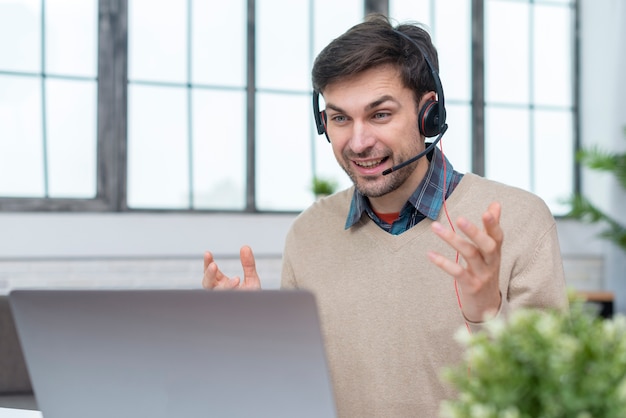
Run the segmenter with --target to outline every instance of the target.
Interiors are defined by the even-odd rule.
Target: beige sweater
[[[346,418],[382,417],[437,417],[441,399],[453,397],[454,393],[440,378],[441,368],[461,361],[462,349],[452,336],[465,325],[456,300],[453,279],[427,260],[427,250],[435,250],[454,260],[455,252],[430,231],[432,220],[426,219],[401,235],[390,235],[364,215],[360,222],[348,230],[343,229],[354,189],[348,189],[315,203],[296,219],[287,236],[283,262],[282,287],[310,289],[316,295],[339,416]],[[502,206],[501,224],[504,231],[500,280],[503,303],[500,315],[519,307],[564,307],[567,303],[564,278],[555,222],[545,203],[530,193],[467,173],[446,203],[452,220],[461,215],[482,226],[481,216],[491,201],[499,201]],[[442,210],[439,221],[448,225]]]

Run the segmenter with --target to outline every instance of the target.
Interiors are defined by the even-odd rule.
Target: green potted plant
[[[441,416],[447,418],[613,418],[626,417],[626,317],[619,315],[606,319],[600,317],[580,299],[572,300],[570,312],[526,309],[513,312],[507,321],[497,319],[485,324],[485,331],[470,335],[464,328],[458,337],[466,348],[464,363],[445,369],[442,379],[457,389],[458,397],[441,403]]]
[[[594,205],[589,199],[579,193],[570,199],[571,211],[565,216],[567,217],[591,223],[602,223],[607,226],[599,235],[619,246],[622,250],[626,251],[626,227]],[[577,154],[577,160],[583,165],[593,170],[609,172],[615,176],[622,188],[626,191],[626,153],[613,153],[602,150],[597,147],[580,150]],[[623,131],[626,138],[626,126]]]
[[[311,189],[316,198],[319,198],[333,194],[336,190],[338,186],[337,182],[331,179],[319,177],[315,176],[317,177],[313,177]]]

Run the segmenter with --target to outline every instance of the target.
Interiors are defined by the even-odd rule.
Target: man
[[[437,74],[437,53],[427,32],[415,25],[402,25],[394,29],[386,18],[374,15],[333,41],[317,56],[312,73],[314,90],[324,97],[326,111],[315,114],[320,132],[327,135],[336,158],[355,186],[318,201],[298,216],[287,235],[283,258],[282,287],[310,289],[317,297],[339,417],[436,417],[440,401],[455,395],[440,379],[441,368],[461,361],[461,348],[454,340],[454,334],[465,324],[468,333],[477,331],[485,321],[519,307],[564,307],[567,302],[555,221],[543,201],[532,194],[467,173],[459,174],[436,147],[416,161],[397,167],[426,151],[425,136],[441,136],[445,131],[445,108]],[[241,248],[243,279],[227,277],[219,270],[210,252],[205,253],[204,288],[261,288],[250,247]]]

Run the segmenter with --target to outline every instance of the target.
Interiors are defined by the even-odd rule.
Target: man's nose
[[[355,121],[353,127],[352,135],[350,139],[350,147],[354,153],[359,153],[365,151],[373,146],[375,142],[374,130],[365,122]]]

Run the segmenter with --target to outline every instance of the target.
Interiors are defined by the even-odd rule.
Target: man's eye
[[[388,113],[383,112],[379,112],[374,114],[374,119],[380,120],[388,118],[391,115]]]
[[[345,116],[341,115],[336,115],[331,118],[331,119],[336,122],[338,123],[342,123],[346,121],[348,119]]]

